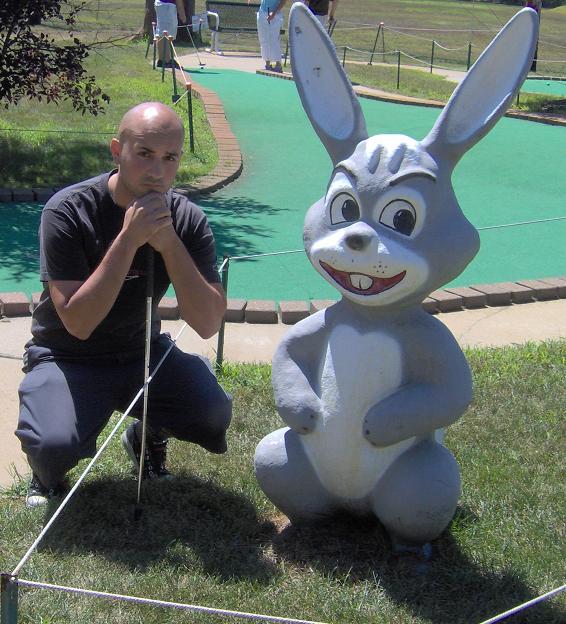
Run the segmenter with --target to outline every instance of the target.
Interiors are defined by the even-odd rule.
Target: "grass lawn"
[[[419,70],[402,67],[399,76],[399,86],[397,90],[397,67],[381,65],[371,65],[347,62],[345,66],[346,72],[353,83],[375,88],[383,91],[443,102],[447,102],[456,87],[456,83],[439,75],[426,73]],[[548,106],[554,104],[554,113],[559,114],[566,114],[566,100],[557,96],[521,92],[519,100],[514,100],[510,109],[531,112],[541,111]]]
[[[229,433],[229,453],[218,458],[191,445],[171,442],[170,464],[179,477],[171,483],[146,483],[144,512],[137,524],[132,517],[137,485],[116,439],[21,573],[21,578],[180,602],[344,624],[475,624],[563,584],[566,558],[565,483],[566,434],[564,420],[566,361],[566,340],[518,347],[472,350],[467,353],[474,374],[475,400],[466,415],[448,431],[447,442],[462,468],[463,490],[456,516],[446,533],[434,544],[435,558],[426,568],[392,558],[387,537],[374,521],[342,518],[331,526],[292,527],[264,496],[254,478],[252,464],[254,449],[261,437],[281,425],[273,405],[269,365],[226,365],[222,382],[234,395],[234,421]],[[27,588],[20,593],[20,622],[48,624],[222,622],[218,617],[116,603]],[[25,510],[23,503],[24,482],[3,493],[0,499],[0,568],[10,572],[42,528],[46,518],[41,511]],[[558,624],[566,621],[566,598],[563,594],[507,621],[525,624]]]
[[[167,72],[163,83],[160,71],[152,71],[151,66],[144,58],[145,43],[125,43],[100,49],[88,59],[87,68],[95,75],[100,87],[112,98],[105,113],[96,117],[78,114],[66,102],[59,105],[25,101],[6,110],[0,108],[0,150],[2,154],[2,186],[20,188],[64,185],[96,175],[113,167],[108,146],[123,114],[131,107],[143,101],[155,100],[170,104],[173,91],[171,74]],[[185,96],[176,106],[185,123],[187,140],[184,155],[177,179],[179,183],[189,182],[211,170],[218,160],[216,146],[200,100],[193,98],[195,153],[189,152],[187,100]]]

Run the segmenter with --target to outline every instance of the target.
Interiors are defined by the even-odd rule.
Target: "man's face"
[[[150,192],[164,193],[171,187],[179,167],[182,153],[183,139],[182,133],[176,128],[148,127],[130,129],[120,140],[113,139],[111,149],[115,164],[119,164],[119,187],[133,199],[142,196]]]

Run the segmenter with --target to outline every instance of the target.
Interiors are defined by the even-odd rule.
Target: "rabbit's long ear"
[[[314,128],[327,150],[334,164],[350,156],[358,143],[368,137],[364,118],[360,105],[348,79],[337,58],[332,42],[318,21],[302,2],[295,2],[291,8],[289,22],[289,35],[292,67],[294,79],[304,108]]]
[[[423,142],[427,149],[441,158],[447,158],[455,163],[463,154],[486,134],[504,114],[523,82],[530,68],[536,44],[538,31],[538,16],[532,9],[526,8],[518,12],[504,27],[481,55],[452,95],[433,128]]]

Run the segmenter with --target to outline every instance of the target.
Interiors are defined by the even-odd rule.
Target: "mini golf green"
[[[521,91],[532,93],[540,93],[548,95],[554,95],[564,97],[566,97],[566,81],[562,80],[534,79],[527,79],[523,85]]]
[[[244,160],[243,174],[237,181],[200,202],[210,219],[217,241],[219,255],[235,257],[301,250],[303,218],[307,208],[325,192],[331,164],[302,109],[293,82],[228,70],[203,69],[192,74],[197,82],[217,92],[224,104],[227,117],[240,143]],[[487,137],[472,149],[459,164],[454,175],[454,187],[464,213],[481,232],[481,249],[475,259],[453,285],[468,285],[563,275],[566,264],[566,205],[564,187],[566,128],[504,118]],[[303,252],[230,261],[228,292],[230,297],[246,299],[301,300],[337,297],[337,293],[311,268]],[[4,250],[0,272],[0,291],[38,292],[36,240],[39,206],[26,204],[0,204],[0,249]],[[401,105],[363,99],[361,103],[370,133],[402,133],[417,138],[424,138],[440,111],[424,107]]]

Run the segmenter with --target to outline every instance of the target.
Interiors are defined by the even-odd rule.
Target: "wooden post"
[[[150,46],[152,45],[152,41],[154,45],[155,43],[155,32],[156,22],[152,22],[152,35],[147,37],[148,41],[145,54],[145,58],[147,59],[148,54]]]
[[[189,137],[190,151],[194,154],[194,131],[193,120],[192,97],[192,87],[191,83],[184,85],[188,92],[187,94],[188,110],[189,132]]]
[[[170,50],[171,64],[172,75],[173,85],[173,102],[175,102],[179,99],[177,86],[176,75],[176,62],[174,56],[174,47],[172,42],[172,38],[170,35],[167,39],[167,44]]]
[[[369,65],[372,65],[373,59],[381,30],[382,30],[383,22],[380,22],[377,32],[372,51],[370,58]]]
[[[430,65],[430,73],[433,73],[434,60],[435,44],[435,40],[432,40],[431,58]]]
[[[18,589],[17,578],[7,573],[1,573],[1,596],[0,619],[0,624],[17,624],[18,616]]]
[[[157,37],[154,37],[153,44],[153,68],[155,71],[156,67],[157,53],[158,41]]]

